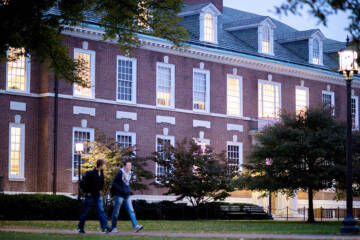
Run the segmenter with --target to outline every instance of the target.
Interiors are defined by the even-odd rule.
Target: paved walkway
[[[229,238],[240,239],[244,238],[251,239],[310,239],[314,240],[321,239],[358,239],[360,240],[360,236],[350,236],[328,235],[310,235],[288,234],[257,234],[235,233],[179,233],[157,232],[141,232],[135,234],[131,232],[122,232],[118,233],[111,233],[108,235],[114,235],[127,236],[134,235],[141,236],[164,237],[188,237],[201,239],[212,238]],[[14,232],[35,233],[58,234],[70,235],[79,234],[74,230],[69,230],[43,229],[29,228],[7,227],[0,227],[0,231]],[[101,233],[93,231],[87,231],[86,235],[87,234],[96,235],[102,235]]]

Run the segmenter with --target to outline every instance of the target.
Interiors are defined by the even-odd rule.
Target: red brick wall
[[[185,0],[184,2],[185,4],[194,5],[205,3],[211,3],[209,2],[213,3],[222,13],[223,7],[223,0]]]

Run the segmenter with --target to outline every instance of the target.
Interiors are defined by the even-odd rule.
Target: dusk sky
[[[302,16],[296,16],[291,14],[287,16],[283,15],[279,16],[279,15],[275,13],[275,7],[280,5],[286,0],[224,0],[224,5],[228,7],[250,12],[271,17],[291,26],[292,27],[299,30],[306,30],[310,29],[319,28],[327,38],[329,38],[341,41],[345,41],[347,33],[348,32],[344,29],[348,26],[349,22],[347,15],[344,13],[338,13],[338,15],[332,15],[329,19],[327,28],[321,24],[318,24],[318,20],[314,17],[308,14],[308,12],[304,10],[302,13]]]

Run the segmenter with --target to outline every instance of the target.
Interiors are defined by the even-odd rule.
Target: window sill
[[[200,113],[210,113],[210,111],[204,110],[193,109],[193,112]]]
[[[8,92],[21,93],[30,94],[30,91],[28,90],[20,90],[8,88],[5,90]]]
[[[15,178],[9,177],[9,181],[18,182],[25,182],[25,178]]]
[[[117,99],[116,102],[125,104],[136,105],[136,102],[135,101],[131,101],[121,100]]]
[[[171,109],[175,109],[175,107],[173,106],[160,105],[156,105],[157,108],[159,109],[163,109],[167,110]]]
[[[84,99],[91,99],[95,100],[95,97],[92,96],[80,95],[73,94],[74,99],[75,98]]]

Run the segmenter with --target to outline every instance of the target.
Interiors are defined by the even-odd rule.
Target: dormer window
[[[315,64],[320,64],[320,45],[318,40],[316,39],[314,40],[313,41],[313,54],[312,63]]]
[[[206,13],[204,19],[204,41],[213,42],[214,42],[214,24],[214,20],[211,14],[210,13]]]
[[[262,53],[266,53],[269,54],[270,52],[270,31],[268,27],[266,26],[264,26],[262,32]]]

